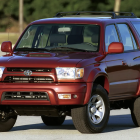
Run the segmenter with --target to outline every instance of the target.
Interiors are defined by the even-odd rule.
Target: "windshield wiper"
[[[58,50],[56,49],[60,50],[61,49],[62,51],[62,48],[67,48],[68,49],[80,51],[91,52],[96,52],[97,51],[97,47],[89,43],[81,43],[79,44],[69,44],[61,46],[55,46],[49,47],[46,49],[53,50]]]
[[[69,47],[65,47],[61,46],[63,47],[55,47],[51,49],[48,50],[52,51],[55,50],[53,51],[62,50],[62,51],[71,50],[82,51],[86,52],[88,51],[92,52],[89,50],[82,49]],[[63,50],[61,49],[64,48]]]

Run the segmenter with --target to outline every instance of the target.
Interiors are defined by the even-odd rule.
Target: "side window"
[[[130,50],[137,49],[136,43],[133,36],[128,27],[126,24],[118,24],[119,31],[120,31],[123,43],[124,47],[124,51]],[[133,48],[133,44],[134,42],[134,46]]]
[[[105,42],[106,52],[108,52],[108,47],[110,43],[115,42],[119,42],[118,36],[116,30],[115,25],[109,25],[106,27],[105,34]]]
[[[130,32],[132,38],[134,49],[138,49],[138,46],[134,37],[131,31]]]
[[[140,22],[132,22],[132,23],[137,31],[140,36]]]

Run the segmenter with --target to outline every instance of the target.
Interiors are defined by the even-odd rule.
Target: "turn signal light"
[[[82,78],[84,75],[84,68],[76,68],[76,78]]]
[[[58,98],[61,99],[71,99],[71,94],[58,94]]]

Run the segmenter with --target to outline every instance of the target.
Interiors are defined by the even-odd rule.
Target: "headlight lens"
[[[0,78],[2,78],[3,72],[5,68],[6,67],[0,67]]]
[[[57,78],[60,79],[78,79],[83,77],[84,73],[84,68],[80,68],[70,67],[58,67],[57,69],[56,67]]]

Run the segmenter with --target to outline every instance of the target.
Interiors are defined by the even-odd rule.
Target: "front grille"
[[[53,70],[50,68],[7,68],[7,71],[16,72],[24,72],[26,70],[31,70],[33,72],[51,72]]]
[[[49,102],[49,98],[47,93],[45,92],[4,92],[2,95],[2,100],[48,100]]]
[[[26,76],[8,76],[4,79],[5,80],[1,82],[8,83],[50,83],[54,82],[53,78],[49,77],[45,77],[41,76],[43,77],[39,76],[28,76],[30,77]]]

